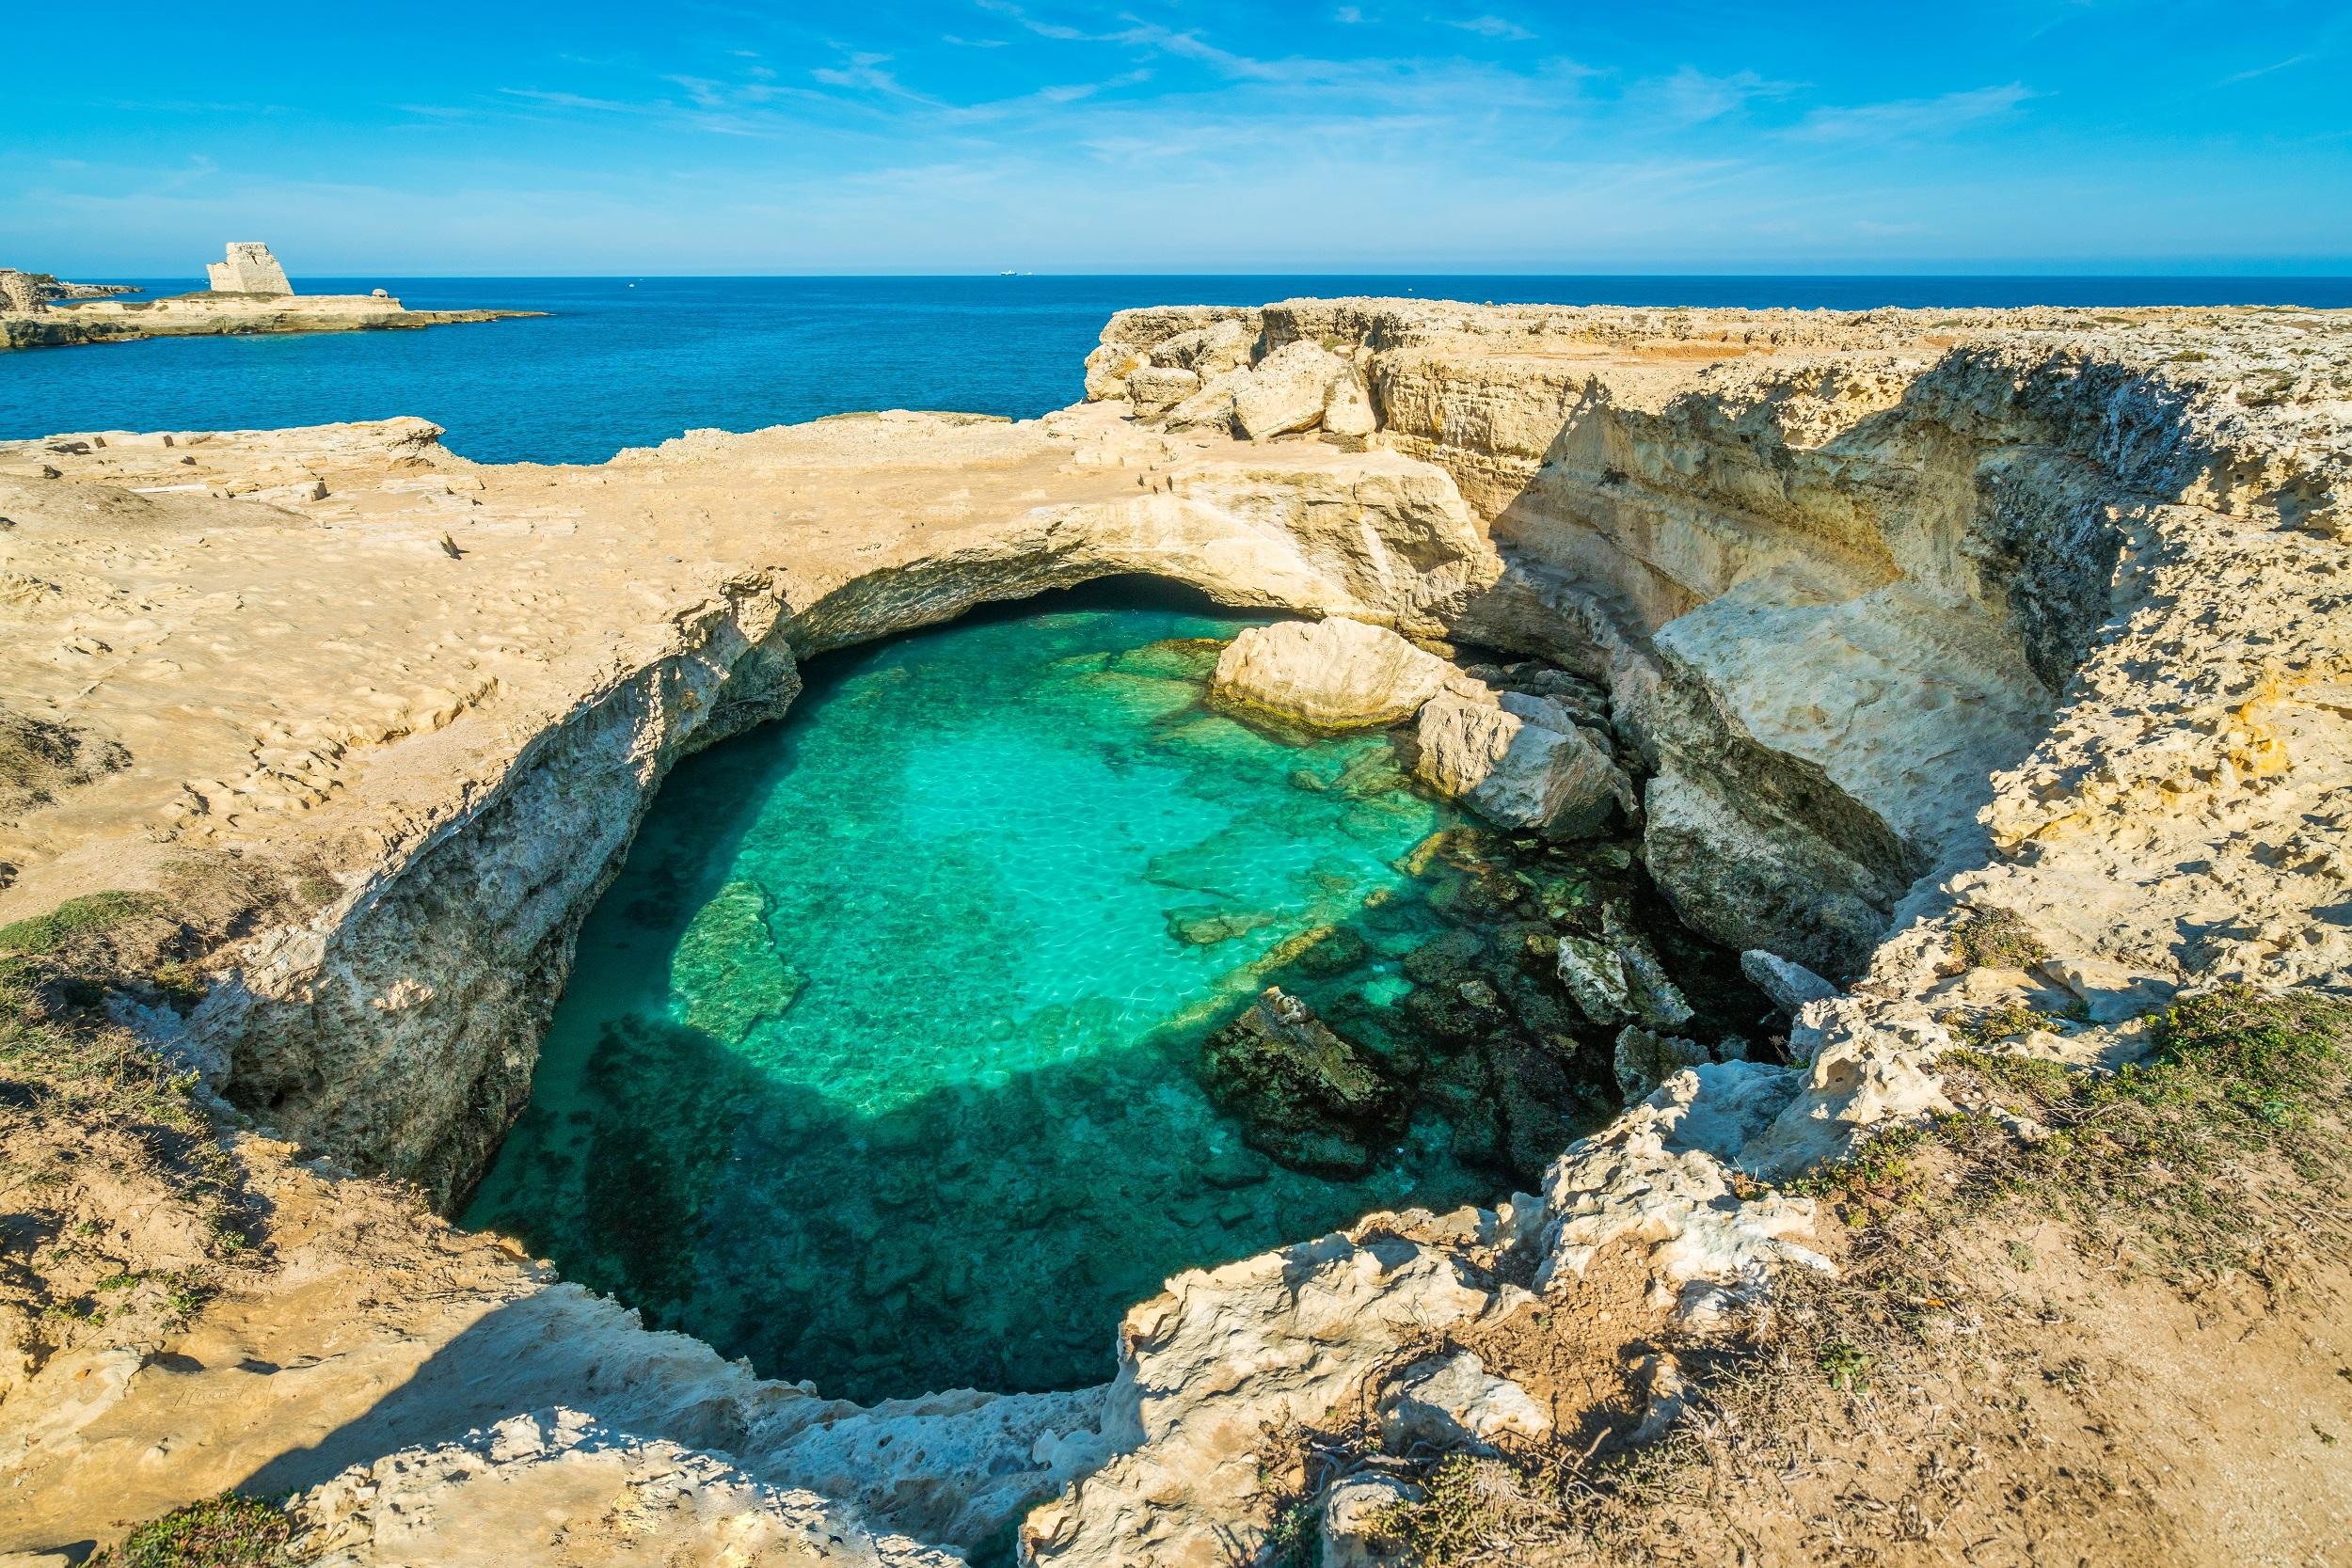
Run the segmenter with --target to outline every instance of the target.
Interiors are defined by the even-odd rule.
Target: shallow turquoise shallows
[[[1307,991],[1386,1011],[1412,990],[1398,960],[1443,928],[1410,854],[1455,816],[1404,786],[1385,737],[1286,740],[1207,707],[1206,673],[1238,621],[1163,608],[1082,608],[965,623],[822,661],[786,721],[683,763],[664,788],[620,878],[591,917],[538,1069],[533,1100],[469,1208],[468,1224],[514,1231],[576,1278],[776,1375],[862,1400],[958,1386],[1026,1390],[1082,1386],[1110,1374],[1118,1317],[1173,1273],[1311,1236],[1380,1206],[1491,1199],[1500,1179],[1456,1161],[1447,1128],[1425,1117],[1362,1180],[1326,1180],[1257,1155],[1195,1082],[1200,1040],[1244,1007],[1304,932],[1357,921],[1345,966],[1317,965]]]

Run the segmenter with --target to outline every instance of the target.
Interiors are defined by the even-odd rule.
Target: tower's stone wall
[[[0,267],[0,310],[21,313],[32,313],[45,309],[45,301],[40,291],[29,275],[15,269]]]
[[[294,292],[283,269],[264,243],[238,242],[228,244],[225,261],[208,264],[209,286],[214,292],[291,295]]]

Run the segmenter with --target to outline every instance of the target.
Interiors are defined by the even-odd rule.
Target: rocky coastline
[[[239,296],[199,293],[143,300],[105,299],[49,307],[36,313],[0,313],[0,350],[86,345],[156,338],[413,329],[543,316],[547,312],[494,309],[407,309],[396,299],[368,295]]]
[[[2085,1067],[2129,1058],[2166,1001],[2213,987],[2352,989],[2352,941],[2337,917],[2352,859],[2342,555],[2352,519],[2352,324],[2311,310],[1665,311],[1305,300],[1121,312],[1087,365],[1088,402],[1027,423],[893,412],[739,435],[701,431],[596,467],[479,467],[447,453],[421,420],[271,433],[94,433],[0,447],[0,703],[31,764],[0,825],[0,937],[103,895],[142,901],[105,938],[121,960],[146,920],[176,969],[98,992],[103,1023],[197,1076],[258,1233],[227,1249],[164,1174],[97,1138],[36,1092],[0,1134],[11,1162],[59,1170],[38,1198],[48,1233],[88,1237],[0,1295],[22,1354],[0,1374],[0,1472],[33,1507],[0,1528],[0,1550],[49,1551],[230,1485],[292,1490],[314,1560],[387,1563],[465,1537],[529,1556],[545,1517],[625,1494],[665,1550],[754,1539],[778,1561],[946,1563],[1013,1532],[1027,1563],[1212,1565],[1267,1543],[1267,1434],[1362,1405],[1396,1438],[1475,1444],[1575,1426],[1588,1412],[1496,1375],[1502,1326],[1607,1297],[1627,1329],[1696,1346],[1750,1332],[1788,1278],[1835,1266],[1829,1217],[1799,1180],[1881,1132],[1954,1110],[1963,1023],[2012,1007],[2033,1018],[2004,1048]],[[675,758],[786,711],[804,657],[1045,589],[1134,572],[1308,618],[1218,668],[1236,699],[1318,723],[1410,722],[1427,781],[1519,832],[1573,835],[1601,818],[1633,825],[1648,878],[1688,925],[1736,952],[1788,1014],[1785,1044],[1756,1054],[1678,1036],[1689,1015],[1619,928],[1558,950],[1559,995],[1623,1018],[1615,1071],[1635,1102],[1494,1209],[1394,1215],[1176,1280],[1120,1323],[1116,1380],[1067,1395],[949,1392],[863,1409],[752,1373],[439,1220],[518,1113],[573,938]],[[58,1326],[100,1273],[205,1282],[183,1310],[165,1283]],[[1630,1395],[1644,1432],[1672,1424],[1675,1379],[1654,1357]],[[1996,964],[1952,960],[1985,921],[2023,933]],[[1337,1490],[1320,1502],[1327,1552],[1356,1538]],[[1256,1034],[1296,1040],[1305,1024],[1270,1000]]]
[[[266,245],[230,245],[228,261],[210,265],[210,289],[138,301],[113,297],[141,292],[127,286],[60,283],[54,276],[0,268],[0,350],[72,346],[153,338],[409,329],[543,316],[546,312],[493,309],[409,310],[382,289],[368,294],[296,294]]]

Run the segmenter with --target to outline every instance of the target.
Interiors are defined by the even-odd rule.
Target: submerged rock
[[[1358,967],[1370,958],[1370,947],[1361,935],[1345,925],[1327,925],[1310,928],[1281,942],[1269,950],[1262,963],[1266,970],[1294,967],[1310,975],[1329,977]]]
[[[1279,918],[1274,911],[1192,906],[1170,911],[1166,918],[1170,936],[1189,945],[1209,946],[1231,941],[1274,923]]]
[[[1403,1133],[1409,1106],[1403,1087],[1381,1070],[1374,1057],[1327,1027],[1305,1004],[1279,988],[1269,988],[1250,1009],[1208,1040],[1202,1053],[1204,1085],[1221,1107],[1243,1119],[1251,1146],[1295,1168],[1330,1175],[1357,1175],[1371,1167],[1378,1148]]]
[[[1317,728],[1334,731],[1385,727],[1409,718],[1440,690],[1453,673],[1451,666],[1389,629],[1337,616],[1318,622],[1286,622],[1244,630],[1218,657],[1212,687],[1219,696]]]
[[[696,915],[681,940],[671,974],[672,991],[683,1002],[686,1023],[729,1044],[740,1042],[757,1023],[782,1015],[797,996],[804,981],[780,958],[766,926],[768,897],[755,883],[739,879],[726,883],[716,897]]]

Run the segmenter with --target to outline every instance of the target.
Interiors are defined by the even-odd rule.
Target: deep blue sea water
[[[256,428],[418,414],[446,427],[451,449],[482,461],[603,461],[623,446],[652,444],[698,426],[744,430],[847,411],[898,406],[1035,416],[1080,397],[1082,359],[1114,309],[1164,303],[1254,304],[1300,295],[1382,293],[1499,302],[1862,309],[1889,306],[2269,304],[2352,307],[2352,277],[1277,277],[841,278],[297,278],[305,292],[361,292],[383,285],[414,309],[481,307],[549,310],[552,318],[404,332],[168,340],[0,355],[0,439],[94,429]],[[195,279],[124,279],[167,293],[199,287]]]

